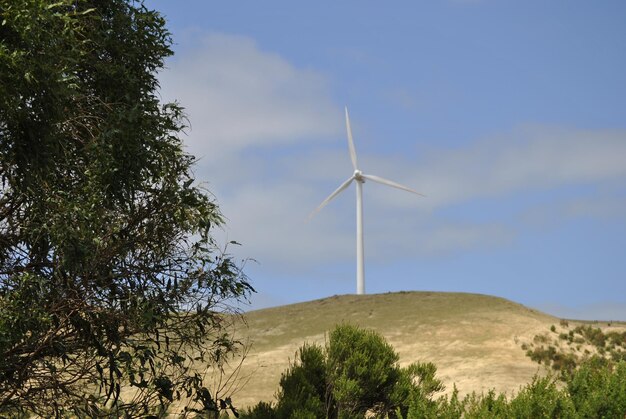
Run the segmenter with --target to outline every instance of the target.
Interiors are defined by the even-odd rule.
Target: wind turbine
[[[364,249],[363,226],[362,186],[366,179],[375,182],[413,193],[421,196],[425,196],[410,188],[389,180],[373,175],[364,174],[359,168],[350,123],[347,106],[345,112],[347,135],[350,155],[354,171],[351,177],[343,183],[329,196],[310,214],[309,219],[311,218],[324,207],[333,199],[343,191],[354,181],[356,181],[356,251],[357,259],[356,266],[357,294],[365,294],[364,265]]]

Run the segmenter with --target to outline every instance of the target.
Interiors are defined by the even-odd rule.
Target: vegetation
[[[276,407],[260,402],[243,417],[254,418],[318,418],[322,417],[341,418],[351,418],[362,417],[367,413],[383,416],[388,415],[406,414],[411,402],[420,403],[444,388],[434,375],[436,370],[433,364],[413,364],[405,368],[400,368],[398,364],[398,356],[390,345],[377,333],[348,325],[337,326],[330,334],[328,344],[323,348],[317,345],[303,345],[297,353],[297,359],[281,377]]]
[[[104,415],[133,417],[161,411],[181,396],[196,401],[194,409],[207,412],[231,407],[229,399],[216,400],[191,366],[194,361],[220,367],[239,345],[226,330],[223,302],[244,297],[253,290],[238,267],[213,242],[210,230],[223,221],[210,195],[193,183],[192,168],[195,159],[183,151],[179,135],[184,127],[184,116],[178,104],[160,105],[156,72],[170,53],[171,40],[160,15],[134,0],[0,0],[0,414],[30,412],[46,417],[73,414],[84,418]]]
[[[344,324],[330,333],[329,341],[325,348],[314,345],[303,345],[298,352],[297,359],[282,376],[276,404],[261,402],[241,415],[245,418],[362,418],[366,416],[413,419],[428,418],[567,418],[594,417],[618,418],[626,415],[626,362],[613,363],[600,358],[593,358],[583,363],[580,368],[564,375],[565,387],[557,385],[555,376],[538,377],[511,396],[490,391],[484,394],[472,393],[460,400],[456,387],[451,395],[435,397],[444,387],[436,377],[436,367],[432,364],[416,364],[400,369],[393,349],[376,333]],[[371,366],[371,375],[365,372]]]
[[[558,333],[558,338],[551,341],[548,333],[534,336],[533,343],[522,343],[522,348],[533,361],[551,368],[562,374],[569,374],[582,363],[593,357],[613,361],[626,361],[626,331],[612,331],[605,333],[599,328],[595,328],[589,325],[579,325],[570,330],[568,321],[563,321],[559,324],[564,331],[559,333],[553,324],[550,329],[554,334]]]

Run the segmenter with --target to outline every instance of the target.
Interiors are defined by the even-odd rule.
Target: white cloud
[[[562,186],[591,184],[626,177],[626,131],[586,131],[536,126],[517,129],[513,132],[471,144],[461,149],[442,149],[433,151],[424,156],[416,156],[413,162],[405,157],[393,162],[386,161],[372,162],[372,166],[385,168],[391,172],[389,176],[396,176],[428,195],[428,199],[417,201],[399,197],[394,201],[401,205],[426,207],[432,209],[465,202],[480,198],[490,198],[525,192],[548,190]]]
[[[277,54],[262,51],[251,38],[215,33],[202,36],[195,47],[184,51],[168,63],[169,70],[164,71],[160,76],[164,101],[178,100],[186,108],[192,127],[187,143],[192,153],[211,161],[220,160],[231,154],[252,147],[291,144],[310,138],[323,139],[340,131],[340,113],[332,103],[326,81],[323,76],[309,70],[296,68]]]

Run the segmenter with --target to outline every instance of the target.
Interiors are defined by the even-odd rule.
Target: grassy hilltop
[[[271,401],[277,389],[280,375],[288,365],[298,347],[305,342],[324,343],[325,333],[339,323],[349,323],[378,331],[393,345],[400,356],[401,365],[405,365],[418,360],[434,362],[438,368],[438,374],[450,391],[454,382],[462,394],[494,388],[499,391],[512,392],[528,382],[541,368],[527,357],[521,347],[522,343],[532,341],[533,337],[548,330],[552,324],[559,324],[559,319],[502,298],[476,294],[428,292],[401,292],[375,295],[353,295],[335,296],[314,301],[248,312],[244,315],[246,325],[239,324],[239,337],[251,339],[252,348],[242,368],[240,377],[249,377],[249,382],[235,397],[239,405],[250,405],[262,400]]]

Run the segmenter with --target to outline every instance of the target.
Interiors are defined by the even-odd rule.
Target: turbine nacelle
[[[353,174],[352,178],[357,181],[361,183],[365,183],[365,179],[363,174],[360,170],[356,169]]]

